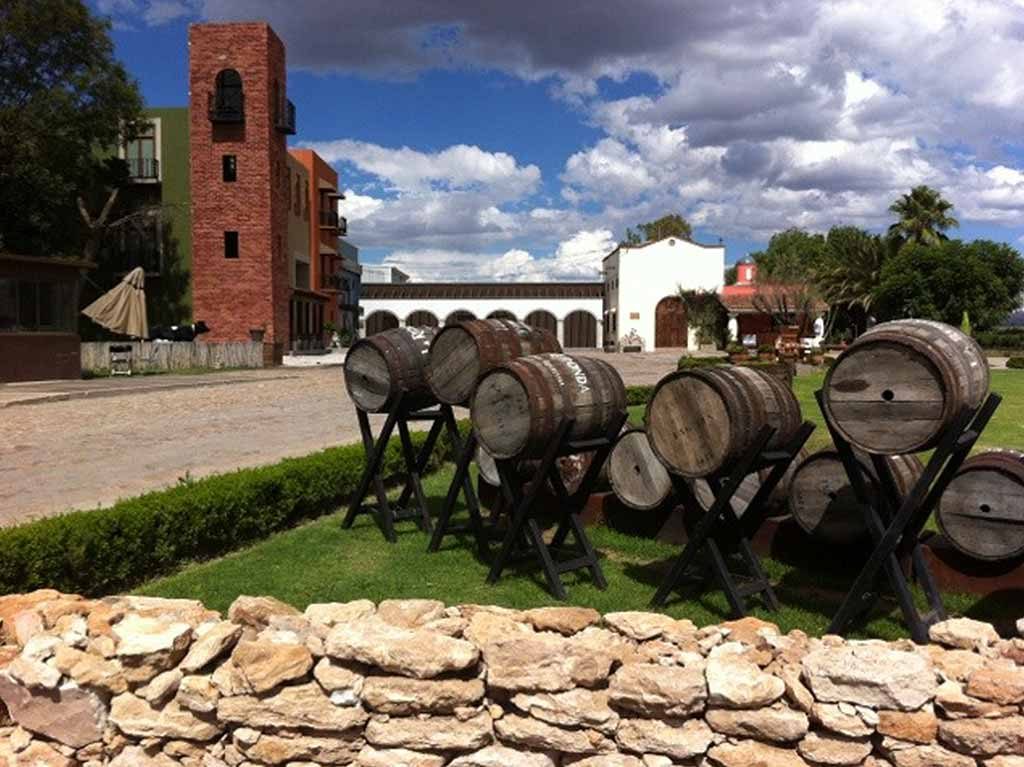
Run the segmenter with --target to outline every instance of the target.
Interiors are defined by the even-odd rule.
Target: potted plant
[[[763,361],[774,361],[776,358],[776,352],[774,346],[768,343],[763,343],[758,346],[758,358]]]
[[[750,355],[746,347],[741,344],[733,342],[728,345],[726,349],[730,362],[734,364],[748,360]]]
[[[265,334],[265,330],[264,326],[259,328],[250,328],[249,333],[251,341],[258,343],[262,343],[264,339]]]

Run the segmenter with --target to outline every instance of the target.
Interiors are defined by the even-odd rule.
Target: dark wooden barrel
[[[480,379],[471,401],[471,420],[479,442],[496,458],[537,458],[542,455],[550,439],[564,418],[574,418],[570,434],[571,439],[587,439],[605,435],[615,415],[625,412],[626,405],[625,387],[617,371],[603,360],[550,353],[518,358],[491,370]]]
[[[592,463],[594,452],[560,456],[556,461],[563,484],[569,494],[573,493],[581,486],[584,476]],[[500,485],[500,477],[494,457],[483,446],[478,446],[475,459],[480,477],[488,484],[496,487]],[[523,481],[533,477],[539,467],[540,460],[523,460],[516,462],[515,468],[517,476]],[[594,485],[595,490],[607,485],[606,462]]]
[[[658,383],[646,410],[647,433],[654,452],[669,470],[689,478],[705,477],[721,470],[743,453],[766,423],[776,429],[768,447],[778,447],[791,439],[800,424],[800,408],[793,394],[776,380],[753,369],[733,366],[720,366],[712,368],[684,370],[669,374]]]
[[[801,448],[799,455],[790,464],[783,476],[769,496],[766,504],[769,517],[788,514],[788,503],[790,483],[798,465],[809,455],[805,448]],[[732,506],[737,516],[742,517],[763,482],[767,477],[772,469],[766,468],[745,477],[733,497]],[[710,486],[705,479],[697,479],[692,482],[693,492],[702,509],[708,510],[715,499]]]
[[[985,452],[968,458],[962,465],[940,499],[937,510],[937,522],[944,535],[958,550],[971,557],[982,560],[995,561],[1015,558],[1024,554],[1024,453],[1013,450],[1003,449]]]
[[[789,486],[788,507],[794,519],[805,532],[825,542],[839,544],[854,543],[868,536],[863,507],[858,502],[838,452],[833,449],[825,449],[809,455],[796,467]],[[924,469],[915,455],[886,457],[900,494],[905,496]],[[869,456],[859,450],[854,453],[868,483],[868,491],[874,503],[879,491],[878,480]]]
[[[496,319],[466,321],[447,326],[437,334],[431,345],[427,374],[430,387],[438,401],[454,405],[468,403],[480,376],[499,365],[519,357],[542,353],[562,352],[561,346],[553,333],[512,320]]]
[[[645,431],[641,429],[631,429],[622,433],[617,440],[606,462],[609,483],[616,496],[624,505],[637,510],[653,510],[662,504],[671,490],[671,479],[668,472],[652,451]]]
[[[431,341],[439,331],[433,327],[406,327],[385,331],[357,341],[349,350],[344,363],[345,384],[351,399],[360,409],[370,412],[384,412],[389,410],[401,392],[405,393],[404,404],[412,410],[437,404],[426,381],[426,363]]]
[[[892,455],[916,452],[935,447],[945,430],[965,406],[976,407],[981,404],[989,389],[989,371],[987,361],[979,345],[957,328],[938,322],[910,319],[880,324],[865,333],[841,354],[829,371],[824,382],[824,409],[826,418],[850,443],[870,452]]]

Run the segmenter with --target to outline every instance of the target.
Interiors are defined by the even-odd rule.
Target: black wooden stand
[[[750,540],[767,516],[767,501],[806,442],[815,427],[809,422],[804,422],[787,445],[777,450],[765,450],[775,430],[766,425],[740,460],[734,464],[731,471],[723,471],[705,478],[714,494],[714,501],[695,525],[688,526],[688,539],[683,551],[656,592],[651,602],[652,606],[663,606],[672,592],[685,580],[690,580],[689,569],[701,555],[706,563],[700,580],[713,577],[726,596],[734,618],[744,617],[747,613],[745,598],[761,594],[768,609],[778,610],[779,602],[752,546]],[[750,474],[766,468],[771,469],[740,518],[733,509],[732,500],[744,479]],[[688,480],[672,474],[675,501],[683,506],[682,513],[701,507]],[[730,572],[724,552],[732,549],[736,549],[748,573],[740,575]],[[736,578],[743,578],[747,582],[739,584]]]
[[[351,527],[357,515],[367,513],[372,515],[386,540],[393,543],[397,541],[394,525],[397,521],[415,520],[421,529],[431,532],[432,524],[422,485],[421,476],[428,463],[442,430],[446,429],[456,449],[461,443],[451,405],[442,405],[435,409],[410,411],[403,407],[404,395],[400,394],[388,413],[384,424],[375,441],[371,430],[368,414],[360,408],[356,410],[366,456],[364,470],[342,525],[345,529]],[[386,447],[397,425],[405,469],[405,486],[394,507],[388,502],[384,479],[381,473]],[[430,421],[432,425],[418,455],[413,446],[409,428],[409,422]],[[372,484],[378,504],[363,504]],[[407,506],[414,495],[414,507]]]
[[[589,440],[572,440],[568,437],[573,421],[567,418],[559,426],[549,442],[537,471],[524,486],[515,468],[516,460],[496,460],[500,480],[500,498],[510,515],[507,529],[499,552],[493,562],[487,577],[487,583],[495,583],[512,560],[527,556],[536,556],[540,562],[550,591],[557,599],[564,600],[568,597],[560,575],[574,570],[587,569],[595,585],[602,590],[607,587],[596,553],[578,517],[627,416],[624,412],[613,418],[605,435]],[[537,499],[546,480],[558,498],[559,514],[556,530],[549,544],[544,541],[542,531],[537,519]],[[577,490],[571,496],[566,489],[556,463],[558,457],[592,451],[592,460]],[[565,545],[570,532],[575,537],[575,546]]]
[[[475,457],[478,443],[475,434],[471,431],[463,445],[456,445],[455,454],[458,456],[453,477],[446,498],[435,525],[428,547],[429,553],[438,551],[444,537],[448,534],[470,532],[474,537],[479,555],[483,560],[489,557],[489,542],[494,536],[494,520],[497,515],[493,514],[491,520],[485,522],[481,514],[480,507],[469,476],[469,467]],[[468,522],[460,524],[452,523],[451,519],[460,493],[464,494],[469,517]]]
[[[866,614],[880,599],[877,587],[882,570],[895,595],[911,638],[918,643],[927,643],[929,626],[947,618],[941,596],[921,546],[920,535],[941,496],[968,455],[1001,401],[999,394],[990,394],[978,409],[964,408],[933,453],[919,479],[905,496],[901,496],[885,456],[869,453],[879,484],[876,505],[872,505],[872,495],[850,444],[826,421],[856,497],[864,510],[874,549],[829,626],[829,633],[840,634],[859,616]],[[908,577],[900,563],[908,561],[929,605],[929,611],[923,615],[915,604]],[[823,403],[821,390],[815,393],[820,408]]]

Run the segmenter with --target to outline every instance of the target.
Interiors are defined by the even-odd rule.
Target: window
[[[237,159],[236,155],[226,155],[228,154],[222,156],[222,178],[224,182],[235,182],[237,179]]]
[[[72,282],[41,280],[0,278],[0,331],[55,331],[70,332],[74,330],[77,319],[76,305],[77,300],[76,287]]]
[[[214,111],[222,119],[233,121],[241,121],[244,116],[244,101],[242,81],[241,77],[235,69],[225,69],[218,73],[215,80]]]
[[[224,231],[224,257],[227,259],[239,259],[239,233],[236,231]]]
[[[130,177],[134,179],[155,179],[159,178],[157,135],[155,123],[150,122],[139,126],[137,135],[125,143],[124,154]]]

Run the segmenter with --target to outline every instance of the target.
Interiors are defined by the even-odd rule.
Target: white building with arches
[[[490,318],[519,320],[554,332],[564,348],[601,348],[605,340],[602,316],[603,284],[598,282],[532,283],[471,283],[467,282],[429,283],[408,282],[400,284],[363,284],[360,300],[363,311],[365,336],[395,327],[418,325],[438,326],[464,320]]]

